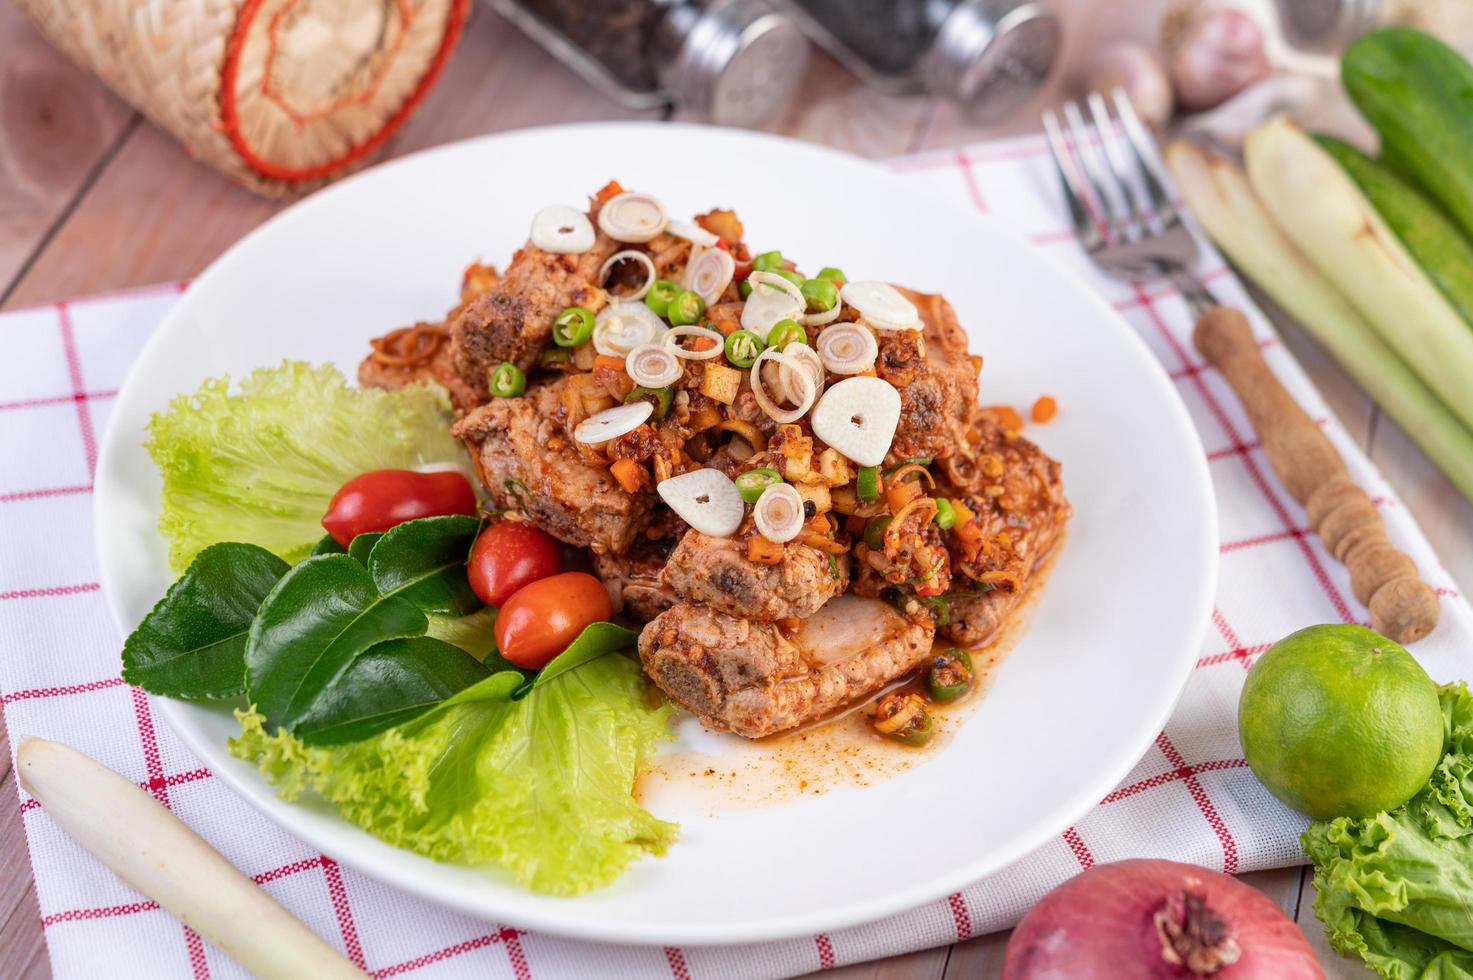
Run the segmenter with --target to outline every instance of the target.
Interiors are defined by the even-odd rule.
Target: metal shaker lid
[[[1375,26],[1382,3],[1378,0],[1278,0],[1277,4],[1286,34],[1291,42],[1299,47],[1322,50],[1328,50],[1338,47]]]
[[[655,49],[667,53],[657,59],[663,83],[679,107],[694,109],[719,125],[754,126],[769,120],[788,105],[804,73],[809,55],[808,43],[793,21],[761,0],[716,0],[701,7],[687,2],[671,8],[661,25]]]
[[[985,121],[1001,118],[1027,100],[1041,85],[1053,65],[1060,43],[1060,22],[1040,1],[1024,0],[963,0],[944,18],[924,67],[928,87],[935,93],[960,102],[974,119]]]

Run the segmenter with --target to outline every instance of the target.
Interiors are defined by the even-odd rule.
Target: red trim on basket
[[[1065,830],[1062,836],[1065,842],[1080,864],[1082,869],[1087,870],[1093,867],[1095,863],[1094,856],[1079,834],[1076,828],[1071,826]]]
[[[957,942],[964,941],[972,937],[973,926],[970,914],[962,894],[958,892],[947,896],[947,902],[953,919]]]
[[[320,864],[323,869],[330,899],[348,957],[359,969],[366,969],[364,956],[340,867],[333,859],[323,854],[320,858]]]
[[[87,401],[86,389],[83,381],[79,355],[67,304],[59,301],[55,306],[58,317],[61,336],[75,403],[79,426],[88,468],[89,481],[95,477],[97,458],[97,445]]]
[[[817,952],[819,965],[819,969],[826,970],[834,968],[836,964],[834,951],[831,939],[827,934],[819,933],[813,937]]]
[[[325,177],[373,153],[403,124],[432,88],[452,53],[469,10],[469,0],[453,0],[439,48],[413,91],[400,107],[376,132],[333,159],[305,168],[284,167],[264,159],[248,143],[238,112],[236,87],[238,80],[241,54],[248,31],[264,0],[245,0],[237,16],[235,25],[227,41],[220,79],[221,127],[242,160],[252,169],[263,176],[287,182],[307,181]]]
[[[682,949],[678,947],[667,946],[663,949],[672,977],[676,980],[692,980]]]
[[[123,685],[124,681],[119,676],[85,683],[58,687],[36,688],[7,693],[0,696],[0,704],[7,704],[19,701],[87,693]]]
[[[1180,773],[1184,773],[1180,777],[1205,818],[1218,838],[1223,848],[1223,870],[1230,874],[1236,873],[1238,866],[1238,852],[1235,840],[1196,775],[1197,770],[1187,766],[1184,759],[1163,730],[1157,737],[1157,744],[1168,761]],[[1224,763],[1217,768],[1230,768]],[[1245,761],[1237,765],[1246,765]]]
[[[1297,542],[1313,575],[1342,621],[1349,623],[1357,622],[1344,598],[1334,584],[1310,543],[1301,537]],[[1295,526],[1288,512],[1251,454],[1242,452],[1242,461],[1251,478],[1287,530]],[[1147,315],[1184,366],[1190,363],[1186,350],[1154,307],[1152,300],[1137,283],[1133,287]],[[1199,373],[1191,378],[1207,406],[1225,432],[1237,446],[1245,445],[1230,418]]]

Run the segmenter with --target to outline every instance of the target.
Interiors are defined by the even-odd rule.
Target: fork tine
[[[1100,232],[1092,219],[1085,202],[1085,191],[1074,174],[1068,159],[1068,149],[1056,115],[1051,108],[1043,113],[1043,124],[1055,167],[1077,236],[1087,253],[1097,251],[1104,243]]]
[[[1110,192],[1112,183],[1100,162],[1096,147],[1090,139],[1089,129],[1076,102],[1069,100],[1064,103],[1064,114],[1074,142],[1077,157],[1101,210],[1101,214],[1115,234],[1123,240],[1126,236],[1123,213]],[[1100,139],[1104,138],[1105,133],[1100,133]]]
[[[1159,175],[1154,139],[1145,128],[1123,88],[1117,87],[1112,91],[1112,98],[1147,193],[1153,203],[1163,230],[1180,224],[1180,217],[1174,207]]]
[[[1149,229],[1150,204],[1141,188],[1140,182],[1132,176],[1132,169],[1120,145],[1120,138],[1103,97],[1098,91],[1091,91],[1086,99],[1094,125],[1099,135],[1105,158],[1121,191],[1121,196],[1126,209],[1125,224],[1127,237],[1132,241],[1139,240]]]

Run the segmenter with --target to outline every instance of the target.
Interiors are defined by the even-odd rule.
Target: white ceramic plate
[[[1028,625],[971,718],[928,763],[872,785],[764,807],[719,812],[674,798],[656,814],[681,822],[681,839],[666,858],[644,860],[607,890],[572,900],[530,894],[496,875],[436,863],[379,842],[320,807],[283,804],[256,771],[225,753],[234,725],[228,711],[178,702],[157,701],[167,721],[219,776],[272,819],[332,857],[405,890],[499,922],[581,938],[622,942],[700,944],[767,940],[858,924],[938,898],[1026,855],[1082,815],[1126,774],[1166,721],[1198,651],[1217,577],[1216,511],[1198,438],[1165,373],[1121,318],[1086,288],[988,218],[917,193],[873,165],[837,153],[777,138],[704,128],[635,124],[536,129],[451,145],[376,167],[292,207],[235,245],[192,285],[144,351],[117,401],[99,465],[95,502],[103,585],[120,628],[130,631],[169,585],[164,542],[155,529],[159,480],[142,446],[148,415],[205,378],[296,358],[337,362],[351,378],[369,337],[399,325],[439,317],[455,298],[460,270],[472,257],[503,264],[524,240],[532,213],[547,202],[577,203],[611,177],[659,195],[680,218],[716,206],[736,207],[755,247],[780,249],[811,267],[838,265],[856,277],[884,279],[948,295],[985,359],[983,401],[1026,405],[1046,391],[1063,406],[1057,420],[1030,433],[1060,461],[1075,513],[1064,548]],[[680,736],[686,745],[727,745],[687,719]]]

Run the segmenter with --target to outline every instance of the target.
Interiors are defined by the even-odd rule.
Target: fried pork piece
[[[500,279],[489,290],[467,304],[451,322],[453,364],[463,380],[485,400],[488,372],[501,362],[511,362],[528,372],[549,343],[554,319],[569,306],[581,306],[595,313],[607,303],[607,294],[597,283],[600,266],[619,246],[604,233],[598,231],[593,248],[577,255],[546,252],[528,242],[515,256]],[[597,208],[590,213],[590,220],[596,221]]]
[[[448,330],[443,324],[419,323],[412,327],[395,330],[371,342],[374,349],[358,366],[358,379],[361,386],[391,389],[401,388],[416,382],[437,384],[447,389],[455,407],[465,411],[480,403],[481,399],[473,388],[464,383],[452,362]]]
[[[1063,493],[1060,464],[1022,436],[1003,431],[983,410],[976,410],[968,443],[975,439],[975,448],[963,482],[944,475],[941,486],[977,515],[977,532],[950,536],[955,590],[963,589],[971,580],[993,587],[987,594],[950,599],[950,621],[941,631],[959,644],[980,645],[993,637],[1022,596],[1032,576],[1054,548],[1072,511]]]
[[[655,497],[650,491],[631,495],[621,488],[607,468],[591,465],[582,458],[559,421],[561,391],[566,380],[532,387],[522,398],[497,398],[466,416],[452,428],[452,434],[467,442],[483,481],[498,507],[523,510],[536,525],[569,545],[591,548],[595,553],[618,552],[628,548],[648,521]]]
[[[877,374],[900,391],[902,407],[900,424],[892,443],[889,459],[892,463],[919,457],[937,459],[952,455],[962,445],[957,439],[978,399],[978,372],[981,364],[968,353],[967,338],[950,304],[943,297],[900,288],[900,292],[919,308],[924,330],[879,332],[879,354],[876,365]]]
[[[625,612],[646,623],[680,601],[660,575],[665,565],[665,551],[669,546],[653,542],[639,542],[620,554],[593,554],[594,571],[604,582],[614,599],[615,613]]]
[[[929,655],[933,636],[929,625],[909,619],[883,602],[851,596],[833,598],[789,639],[777,626],[733,617],[701,605],[682,603],[661,614],[642,631],[638,646],[644,670],[666,693],[698,716],[705,725],[755,739],[817,720],[882,688],[886,683],[911,671]]]
[[[794,540],[783,546],[783,560],[772,565],[759,564],[748,561],[745,541],[737,538],[716,538],[691,530],[684,535],[664,568],[664,581],[686,602],[701,603],[733,616],[762,621],[793,617],[804,618],[813,614],[831,597],[844,591],[848,584],[848,555],[836,556],[837,577],[826,553]]]

